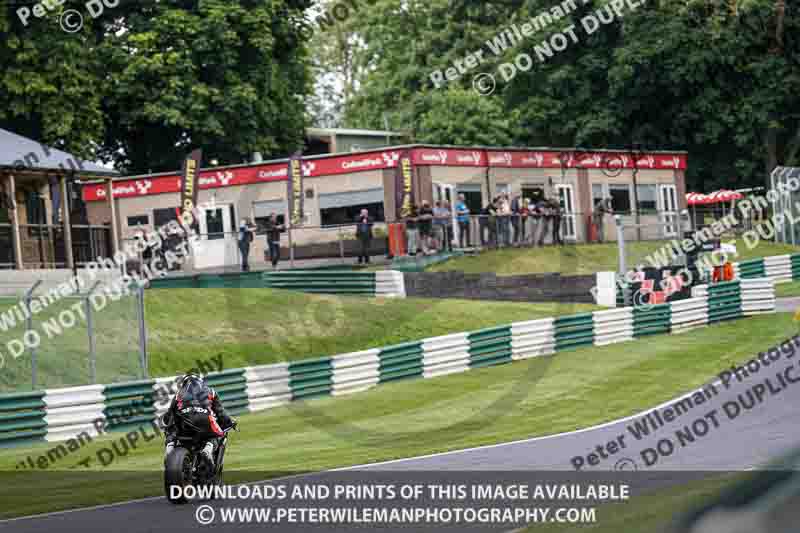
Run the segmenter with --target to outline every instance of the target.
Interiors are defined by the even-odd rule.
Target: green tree
[[[157,2],[138,9],[133,8],[123,22],[124,30],[107,34],[99,51],[113,76],[104,108],[109,122],[104,143],[105,154],[131,172],[173,169],[191,147],[203,147],[205,158],[213,157],[223,163],[241,163],[257,151],[265,155],[283,155],[292,151],[302,142],[305,123],[304,101],[310,86],[306,43],[302,39],[303,12],[311,2],[301,0],[204,0],[197,2]]]
[[[0,6],[0,71],[0,127],[67,151],[86,159],[96,156],[94,148],[105,130],[101,105],[104,87],[100,76],[101,62],[93,47],[93,36],[89,33],[66,33],[59,29],[58,12],[48,12],[44,18],[36,18],[32,13],[34,2],[18,2]],[[15,11],[25,6],[32,12],[24,24]]]
[[[431,91],[427,110],[420,116],[416,140],[423,143],[440,144],[497,146],[510,146],[515,138],[515,125],[517,120],[515,112],[508,113],[499,97],[483,96],[474,91],[455,87],[449,90]]]

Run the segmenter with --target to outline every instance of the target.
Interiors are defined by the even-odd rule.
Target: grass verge
[[[618,267],[617,243],[599,244],[571,245],[558,247],[552,246],[537,248],[516,248],[487,251],[479,254],[459,257],[430,267],[428,271],[461,271],[468,273],[495,272],[499,275],[511,275],[535,273],[558,272],[571,275],[590,274],[600,271],[616,271]],[[734,261],[742,261],[762,257],[797,253],[800,248],[785,244],[766,242],[760,242],[750,250],[743,240],[739,238],[736,242],[738,254]],[[627,244],[627,262],[632,264],[634,260],[643,261],[646,256],[666,245],[667,241],[640,241]]]
[[[306,401],[240,417],[242,432],[234,435],[226,462],[227,482],[264,477],[265,472],[305,472],[441,452],[569,431],[632,415],[701,385],[723,369],[746,360],[763,349],[791,336],[797,330],[789,313],[740,320],[679,335],[654,336],[615,346],[595,347],[440,378],[387,384],[352,396]],[[20,469],[18,464],[30,455],[34,463],[55,444],[3,450],[0,454],[0,474],[7,477],[0,490],[0,500],[9,502],[0,512],[5,517],[104,503],[161,494],[162,439],[141,444],[104,468],[95,460],[102,449],[111,447],[110,438],[101,438],[41,470]],[[71,469],[86,459],[90,460],[88,468]],[[49,497],[39,497],[45,487]]]
[[[267,289],[162,289],[146,291],[146,318],[148,329],[149,368],[151,377],[178,374],[220,355],[226,369],[347,353],[451,333],[474,330],[521,321],[600,309],[596,306],[577,304],[539,304],[431,299],[395,299],[325,296]],[[52,337],[48,336],[44,324],[57,324],[58,315],[80,301],[71,299],[57,302],[35,316],[34,327],[43,340],[37,348],[37,389],[89,384],[89,348],[86,321],[79,316],[75,325]],[[93,328],[97,335],[97,383],[111,383],[141,378],[136,303],[132,297],[111,304],[93,315]],[[31,390],[31,355],[27,350],[17,359],[5,352],[5,366],[0,373],[0,393]],[[0,350],[5,350],[6,343],[24,336],[25,324],[21,322],[11,329],[0,330]],[[8,311],[17,301],[3,299],[0,303],[0,313]]]

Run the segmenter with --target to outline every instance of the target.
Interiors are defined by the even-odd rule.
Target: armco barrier
[[[330,357],[295,362],[288,364],[289,380],[292,396],[292,400],[303,399],[331,394],[333,386],[332,378],[333,374],[332,361]]]
[[[765,273],[764,259],[761,258],[739,262],[734,265],[737,276],[741,278],[757,278],[764,277],[766,272]]]
[[[628,341],[633,338],[634,332],[633,312],[632,308],[624,308],[606,311],[593,312],[594,330],[595,337],[594,344],[599,346]]]
[[[47,425],[47,431],[46,440],[51,441],[67,440],[83,433],[87,434],[91,437],[99,434],[103,426],[105,404],[104,385],[92,385],[63,389],[53,389],[47,390],[44,399],[46,410],[45,421]]]
[[[789,255],[783,255],[781,256],[773,256],[764,258],[764,263],[765,277],[770,278],[776,283],[788,282],[792,280],[792,263]]]
[[[469,346],[469,367],[476,368],[507,363],[512,361],[512,337],[511,326],[503,326],[499,327],[486,329],[468,334]]]
[[[249,403],[248,404],[247,382],[245,374],[245,369],[234,369],[220,372],[210,373],[205,376],[206,383],[216,391],[224,405],[227,412],[233,415],[247,412]]]
[[[675,301],[670,303],[671,310],[670,327],[672,333],[681,333],[699,327],[704,326],[708,324],[708,301],[707,296],[698,297]]]
[[[647,306],[637,307],[632,309],[633,319],[633,331],[634,337],[639,337],[656,334],[669,333],[671,324],[671,309],[670,304],[659,304]]]
[[[263,272],[264,285],[270,288],[291,290],[312,293],[337,294],[351,294],[376,295],[376,277],[375,272],[359,272],[322,270],[316,271],[310,270],[308,271],[289,271]]]
[[[775,313],[775,289],[772,280],[764,278],[759,279],[746,279],[740,280],[741,292],[741,306],[743,314],[747,316],[766,313]]]
[[[562,351],[576,348],[582,346],[594,344],[594,325],[592,312],[574,315],[554,318],[556,351]]]
[[[708,299],[708,319],[709,323],[713,323],[738,318],[742,316],[742,305],[740,290],[740,281],[732,281],[709,285],[707,289]]]
[[[334,356],[331,362],[333,370],[333,395],[339,395],[349,394],[366,390],[378,384],[380,380],[380,350],[373,349],[364,351]]]
[[[511,343],[512,351],[512,359],[517,360],[521,360],[555,353],[556,342],[555,339],[555,327],[553,318],[547,318],[530,321],[513,323],[511,327],[512,339]]]
[[[405,297],[405,286],[402,271],[388,271],[367,272],[359,271],[342,271],[319,269],[321,270],[297,270],[218,274],[203,274],[165,278],[157,278],[150,281],[149,288],[153,289],[166,288],[170,289],[191,288],[270,288],[325,294],[362,295],[389,297]]]
[[[142,380],[108,385],[104,387],[103,392],[105,408],[104,415],[108,423],[107,430],[127,430],[151,421],[155,418],[154,380]]]
[[[332,394],[339,395],[366,390],[382,382],[408,378],[441,376],[480,367],[545,355],[581,346],[601,346],[629,340],[637,336],[668,332],[677,333],[708,324],[752,314],[775,312],[774,282],[766,277],[694,287],[693,298],[639,309],[627,308],[521,322],[469,333],[459,333],[381,348],[317,359],[230,370],[207,375],[207,380],[219,393],[228,411],[234,414],[271,408],[292,401]],[[151,380],[0,396],[0,446],[38,440],[66,440],[88,430],[95,420],[105,417],[111,429],[126,429],[150,423],[165,410],[175,391],[175,376]]]
[[[792,280],[800,280],[800,254],[793,254],[789,256],[790,258],[790,264],[791,268]]]
[[[247,383],[247,390],[249,409],[253,411],[257,411],[282,405],[292,400],[292,390],[288,363],[276,364],[245,368],[245,376]]]
[[[468,333],[458,333],[424,340],[422,344],[423,352],[423,377],[428,378],[466,371],[469,367],[470,359]]]
[[[45,391],[35,391],[37,392],[19,393],[0,396],[0,446],[16,445],[44,440],[47,433],[47,424],[45,420],[46,412],[44,399]]]
[[[379,351],[380,367],[380,375],[379,379],[381,383],[395,380],[419,377],[423,376],[423,350],[422,341],[417,342],[410,342],[384,348]]]

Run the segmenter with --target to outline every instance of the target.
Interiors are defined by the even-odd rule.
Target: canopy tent
[[[725,190],[721,190],[709,194],[697,193],[686,193],[687,206],[706,205],[728,202],[735,200],[740,200],[744,198],[743,194],[735,191]]]

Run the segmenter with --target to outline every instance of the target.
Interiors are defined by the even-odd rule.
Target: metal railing
[[[23,268],[67,268],[64,228],[60,225],[38,224],[19,224],[19,231]],[[76,267],[84,266],[100,257],[107,257],[111,255],[111,228],[107,226],[73,224],[71,228],[73,259]],[[0,224],[0,268],[16,268],[15,250],[13,244],[13,226],[9,224]]]
[[[60,279],[38,280],[23,290],[20,284],[0,280],[0,392],[11,392],[139,379],[148,377],[147,340],[143,288],[120,280],[104,283],[98,281],[67,294],[64,284],[76,279],[64,276]]]

